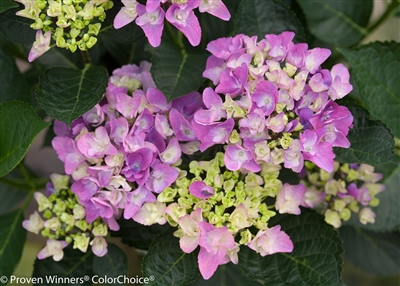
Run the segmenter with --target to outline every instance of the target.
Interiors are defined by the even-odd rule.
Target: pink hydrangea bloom
[[[254,250],[262,256],[270,255],[276,253],[282,253],[280,252],[288,253],[292,252],[294,247],[292,242],[289,236],[285,232],[281,231],[281,227],[282,226],[278,225],[273,227],[266,230],[260,230],[257,234],[253,239],[253,240],[248,243],[248,247]]]

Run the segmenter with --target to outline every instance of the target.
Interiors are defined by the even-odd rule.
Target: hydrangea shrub
[[[6,188],[1,191],[1,240],[4,250],[0,255],[0,265],[9,253],[20,253],[26,230],[44,237],[46,241],[37,256],[33,277],[52,275],[69,277],[107,275],[114,277],[127,274],[125,254],[107,239],[111,236],[121,237],[122,242],[147,252],[143,260],[143,277],[153,277],[150,285],[214,285],[226,279],[224,271],[232,271],[243,284],[282,285],[341,285],[342,252],[351,244],[349,261],[357,261],[369,247],[366,242],[356,246],[348,242],[359,239],[360,231],[378,244],[388,243],[398,236],[399,216],[397,209],[396,182],[398,175],[397,127],[382,108],[400,89],[393,83],[399,70],[391,60],[400,50],[398,43],[346,44],[347,32],[356,26],[366,31],[360,38],[371,32],[397,8],[399,3],[394,1],[375,25],[367,26],[371,10],[357,8],[360,3],[345,3],[350,7],[325,7],[317,0],[311,8],[305,1],[282,2],[278,1],[164,0],[131,1],[91,0],[37,0],[12,2],[7,0],[0,12],[4,37],[0,58],[4,71],[4,96],[0,108],[2,139],[0,183]],[[22,161],[34,138],[46,125],[43,120],[47,112],[52,118],[52,126],[47,132],[46,140],[63,164],[64,174],[51,173],[49,179],[37,177]],[[332,28],[337,38],[326,40],[315,20],[322,8],[325,14],[334,9],[351,19]],[[387,267],[358,263],[364,270],[381,275],[396,275],[396,251],[384,263]],[[26,74],[19,73],[12,55],[34,63]],[[375,107],[371,102],[370,80],[376,80],[385,90],[376,95]],[[88,268],[69,271],[68,266],[78,260],[87,262]],[[38,208],[24,219],[22,212],[32,199]],[[18,260],[1,269],[1,274],[10,277]],[[98,271],[114,261],[125,261],[110,272]],[[35,84],[38,104],[32,102],[28,84]],[[22,208],[14,208],[24,197],[23,190],[29,194]],[[263,11],[274,8],[275,19],[266,17]],[[389,236],[375,234],[382,231],[392,232]],[[33,41],[27,46],[23,34]],[[13,34],[20,28],[22,37]],[[34,130],[26,135],[31,123]],[[329,44],[340,46],[339,52]]]

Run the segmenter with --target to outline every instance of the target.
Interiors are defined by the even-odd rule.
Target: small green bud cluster
[[[375,196],[384,190],[386,186],[375,183],[382,178],[382,174],[374,173],[374,167],[363,164],[359,165],[353,164],[352,165],[335,162],[335,167],[333,172],[329,173],[319,168],[310,162],[305,162],[305,168],[307,176],[302,181],[307,187],[307,191],[305,195],[305,205],[312,208],[325,215],[325,221],[337,228],[341,226],[342,222],[350,219],[352,213],[357,213],[362,224],[371,223],[375,223],[375,214],[370,207],[376,207],[379,203],[379,199]]]
[[[36,233],[41,232],[42,236],[53,240],[64,241],[69,244],[73,242],[73,248],[86,252],[91,238],[96,242],[102,237],[107,236],[108,230],[107,225],[98,218],[89,224],[85,219],[86,214],[85,209],[78,201],[77,197],[71,190],[69,186],[69,176],[65,176],[52,173],[51,178],[52,182],[47,189],[53,191],[48,197],[37,191],[34,196],[38,204],[38,211],[31,215],[29,220],[24,221],[23,226],[29,231]]]
[[[166,218],[170,225],[179,227],[179,218],[191,213],[201,207],[203,219],[219,228],[220,227],[227,226],[232,235],[240,232],[242,237],[241,244],[246,244],[254,237],[248,229],[252,226],[262,230],[268,229],[268,220],[277,213],[271,210],[275,205],[268,206],[265,201],[268,197],[275,197],[282,187],[282,182],[278,179],[280,166],[264,163],[261,171],[257,174],[250,172],[246,174],[242,174],[238,171],[230,171],[225,168],[223,153],[217,153],[216,158],[210,161],[191,161],[189,165],[189,174],[182,174],[171,187],[166,188],[157,198],[158,202],[169,203],[166,209]],[[192,183],[200,181],[203,182],[214,190],[214,194],[206,199],[201,199],[191,194],[189,188]],[[179,230],[175,233],[178,235],[183,231]]]
[[[17,12],[18,16],[29,18],[35,21],[30,27],[36,30],[42,30],[44,33],[50,31],[53,39],[58,47],[67,49],[74,53],[78,49],[85,51],[89,49],[95,45],[97,41],[97,36],[101,27],[101,23],[106,17],[106,11],[113,7],[113,2],[110,0],[34,0],[23,2],[25,9]]]

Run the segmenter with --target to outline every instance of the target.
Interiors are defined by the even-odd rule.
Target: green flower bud
[[[106,236],[108,232],[108,228],[106,224],[102,223],[99,224],[93,228],[92,232],[94,236]]]
[[[62,14],[62,5],[58,1],[48,0],[49,6],[47,10],[47,15],[50,17],[57,17]]]
[[[61,16],[60,17],[59,15],[58,20],[56,23],[57,26],[60,27],[65,28],[69,26],[70,26],[71,23],[69,22],[68,21],[65,17]]]
[[[238,143],[240,144],[242,141],[239,134],[235,128],[230,135],[229,140],[229,142],[233,144]]]
[[[203,169],[200,167],[199,162],[195,161],[191,161],[189,164],[189,172],[195,175],[196,177],[203,173]]]
[[[278,144],[279,143],[275,140],[273,140],[269,142],[268,145],[271,149],[276,147]]]
[[[336,228],[339,228],[342,224],[340,217],[338,213],[338,212],[327,209],[325,213],[325,222],[329,224],[330,224]]]
[[[173,202],[175,197],[177,193],[177,190],[170,187],[167,187],[158,195],[157,200],[161,202]]]
[[[325,171],[326,170],[320,169],[320,179],[323,181],[327,181],[333,177],[333,172],[332,174]]]
[[[78,47],[81,51],[85,51],[87,50],[87,46],[85,42],[81,40],[77,42]]]
[[[82,235],[78,235],[74,236],[74,242],[73,249],[77,249],[77,248],[83,252],[86,252],[89,242],[90,238],[85,235],[86,234],[80,234]]]
[[[338,211],[339,213],[343,211],[346,206],[346,203],[344,201],[337,199],[334,202],[334,210]]]
[[[50,235],[50,229],[48,228],[46,228],[41,231],[41,235],[44,237],[49,237]]]
[[[52,212],[48,209],[46,209],[43,214],[43,217],[49,219],[51,219],[53,216]]]
[[[84,220],[79,220],[75,222],[75,226],[79,228],[80,229],[85,232],[86,231],[88,227],[88,223]]]
[[[75,220],[72,215],[69,214],[64,212],[60,216],[61,221],[66,223],[69,226],[74,226]]]
[[[351,212],[350,209],[346,208],[345,207],[339,215],[342,220],[345,221],[349,220],[351,216]]]
[[[76,39],[74,38],[78,37],[81,31],[81,30],[75,28],[71,28],[70,33],[71,38]]]
[[[97,6],[99,7],[95,7],[93,10],[93,16],[95,17],[99,17],[100,21],[102,17],[105,16],[104,9],[102,6]]]
[[[356,170],[352,169],[350,169],[347,175],[346,180],[350,182],[358,180],[360,176],[358,172]]]
[[[249,230],[247,229],[245,230],[240,232],[240,236],[241,238],[239,242],[242,245],[246,245],[252,240],[253,236]]]
[[[57,214],[57,213],[61,213],[65,211],[66,209],[66,203],[62,200],[58,199],[56,203],[53,207],[53,212]]]
[[[200,201],[195,204],[193,208],[193,210],[196,210],[197,208],[201,208],[203,212],[204,215],[204,212],[210,212],[210,210],[211,210],[213,206],[211,202],[207,201],[203,200],[205,201]]]
[[[40,18],[36,18],[34,23],[31,24],[30,27],[36,30],[39,30],[43,28],[43,22]]]
[[[225,220],[223,216],[215,214],[216,213],[210,212],[208,218],[209,223],[214,225],[218,223],[224,222]]]
[[[216,206],[215,207],[215,213],[220,216],[224,214],[225,208],[223,205],[218,205]]]
[[[380,202],[379,198],[374,197],[369,203],[369,206],[374,207],[378,206]]]
[[[67,47],[68,44],[66,42],[63,36],[61,36],[61,35],[57,37],[56,40],[56,45],[59,47],[63,48]]]
[[[278,114],[279,113],[283,112],[286,106],[286,104],[284,103],[277,103],[275,107],[275,110]]]
[[[309,161],[305,161],[304,164],[307,169],[308,170],[312,171],[316,166],[315,164]]]
[[[82,20],[74,20],[76,21],[72,22],[71,27],[81,30],[85,28],[86,26]]]
[[[77,45],[75,44],[67,44],[67,48],[73,53],[77,50]]]
[[[36,5],[40,10],[44,10],[42,9],[46,8],[47,2],[46,0],[36,0]]]
[[[91,35],[97,36],[100,30],[101,26],[100,22],[95,24],[91,24],[89,25],[88,34]]]
[[[66,238],[65,236],[65,241],[69,244],[74,240],[69,236],[67,236]]]
[[[223,186],[223,190],[224,188],[225,192],[229,192],[229,191],[233,190],[234,186],[235,188],[235,184],[236,182],[234,180],[230,179],[229,180],[225,180]]]

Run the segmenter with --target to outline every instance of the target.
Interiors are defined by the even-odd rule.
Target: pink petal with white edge
[[[122,7],[114,19],[114,27],[115,29],[119,29],[135,20],[137,18],[136,3],[134,6],[130,7]],[[137,2],[135,1],[130,1],[133,2]]]
[[[43,36],[43,34],[42,30],[38,30],[36,34],[36,39],[32,47],[28,56],[28,61],[31,62],[33,61],[42,55],[50,49],[51,33],[51,31],[46,32]]]
[[[199,45],[201,38],[201,30],[199,22],[193,11],[189,7],[185,7],[183,10],[178,4],[174,4],[166,11],[166,19],[184,34],[192,46],[196,46]]]
[[[196,249],[198,245],[199,237],[193,236],[184,235],[180,240],[180,249],[186,253],[190,253]]]
[[[201,13],[206,12],[225,21],[229,20],[231,16],[229,11],[226,6],[225,6],[221,0],[204,0],[200,2],[199,10]]]

